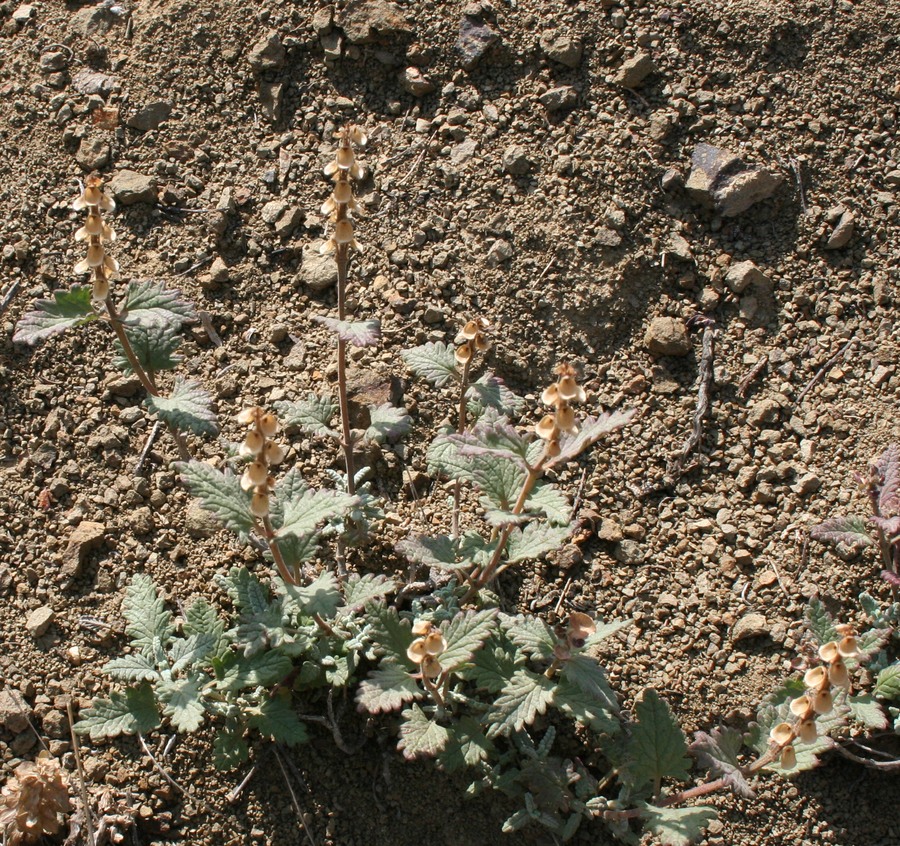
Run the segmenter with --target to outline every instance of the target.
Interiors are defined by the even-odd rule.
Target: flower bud
[[[269,497],[267,492],[257,489],[251,498],[250,509],[253,516],[261,518],[266,517],[269,513]]]
[[[782,749],[780,761],[781,767],[786,770],[790,770],[794,768],[797,763],[795,747],[789,745]]]
[[[278,431],[278,419],[272,412],[267,412],[260,415],[258,422],[259,428],[263,435],[268,438],[273,436]]]

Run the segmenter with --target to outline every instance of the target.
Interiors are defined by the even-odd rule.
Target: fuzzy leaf
[[[628,770],[632,783],[636,788],[648,783],[653,784],[658,780],[665,778],[687,779],[689,764],[685,739],[681,729],[674,719],[668,706],[652,688],[646,688],[635,705],[636,722],[632,727],[632,733],[628,743]]]
[[[460,454],[458,444],[454,441],[452,432],[443,432],[434,438],[427,451],[427,465],[429,472],[435,475],[442,475],[455,480],[468,480],[473,462],[471,457]]]
[[[868,730],[884,730],[888,724],[888,720],[882,708],[869,693],[847,696],[846,703],[849,708],[851,719],[863,726]]]
[[[171,393],[167,396],[147,395],[146,402],[149,408],[162,421],[181,431],[188,431],[198,435],[215,435],[218,431],[216,414],[212,409],[212,397],[198,382],[176,378]]]
[[[467,679],[471,679],[477,687],[490,693],[495,693],[501,690],[508,684],[519,667],[514,652],[514,647],[506,640],[499,644],[493,639],[475,653],[473,664],[463,669],[460,674]]]
[[[108,699],[101,698],[94,701],[91,707],[82,712],[82,717],[76,725],[75,730],[80,733],[89,733],[92,740],[115,737],[123,734],[132,735],[138,733],[145,734],[160,726],[160,718],[153,690],[149,683],[145,682],[138,686],[129,688],[122,692],[113,692]]]
[[[716,727],[709,733],[699,731],[695,732],[695,739],[688,748],[701,766],[709,769],[712,776],[716,778],[725,778],[729,786],[734,793],[745,798],[753,798],[754,794],[741,771],[738,756],[743,744],[743,734],[735,729]]]
[[[481,454],[474,457],[468,477],[485,495],[488,501],[484,508],[492,506],[503,511],[509,511],[515,503],[523,484],[525,473],[518,464],[509,459],[490,454]]]
[[[308,738],[306,727],[301,721],[292,707],[290,698],[280,695],[269,697],[264,697],[255,713],[250,715],[247,721],[249,726],[256,729],[262,734],[271,738],[277,742],[284,743],[290,746],[305,742]]]
[[[382,444],[386,441],[394,441],[404,436],[410,431],[412,422],[405,408],[398,408],[388,402],[370,409],[370,424],[364,436],[367,440],[377,444]]]
[[[136,574],[127,588],[122,608],[127,622],[126,632],[135,647],[142,650],[152,649],[156,638],[164,645],[168,644],[174,632],[174,626],[171,613],[166,609],[163,599],[159,597],[153,580],[147,574]]]
[[[886,667],[880,671],[877,677],[874,689],[874,695],[880,698],[885,699],[897,700],[900,699],[900,662],[896,662]]]
[[[180,638],[174,641],[171,652],[172,672],[177,673],[194,665],[207,657],[212,655],[217,644],[217,637],[211,633],[192,634],[189,638]]]
[[[160,675],[154,662],[140,651],[132,654],[119,657],[108,662],[101,670],[116,680],[123,682],[133,682],[156,679]]]
[[[524,668],[519,668],[509,682],[502,690],[484,719],[487,726],[487,737],[494,737],[498,735],[508,735],[532,723],[539,714],[543,714],[553,699],[555,684],[545,676],[536,674]]]
[[[440,662],[445,671],[453,671],[463,664],[468,663],[490,636],[496,625],[496,609],[488,609],[478,611],[461,612],[451,620],[443,624],[441,629],[448,645],[440,656]]]
[[[211,651],[213,655],[219,655],[227,646],[227,642],[224,636],[224,623],[218,616],[212,605],[202,598],[197,598],[186,611],[183,629],[186,636],[205,634],[212,636],[214,644]]]
[[[831,617],[820,600],[814,597],[809,602],[805,611],[805,616],[808,627],[816,639],[819,646],[839,638]]]
[[[196,321],[197,317],[196,310],[192,304],[182,299],[179,291],[166,288],[164,284],[147,280],[130,282],[128,286],[123,310],[125,322],[131,324],[165,323],[180,326],[184,323]]]
[[[513,417],[518,414],[523,404],[523,400],[506,386],[503,380],[490,373],[485,373],[475,382],[470,385],[466,393],[468,409],[473,418],[479,418],[487,408],[493,408],[503,415],[509,417]]]
[[[849,547],[863,548],[874,544],[874,540],[868,533],[865,520],[858,517],[834,517],[814,526],[811,530],[810,535],[813,539],[828,543],[839,544]]]
[[[615,621],[607,623],[603,623],[598,620],[596,626],[596,630],[585,641],[585,649],[592,647],[621,630],[631,625],[633,621],[629,620]]]
[[[374,600],[379,599],[396,590],[397,584],[393,581],[380,574],[365,574],[361,576],[357,574],[351,574],[345,582],[344,591],[344,599],[340,609],[344,614],[351,614],[361,609]]]
[[[342,517],[358,502],[357,498],[348,494],[331,490],[315,490],[309,489],[286,505],[283,522],[276,534],[280,537],[287,535],[302,536],[311,533],[321,524],[329,520]]]
[[[169,719],[175,729],[182,732],[191,732],[197,730],[203,721],[204,711],[201,688],[205,680],[202,675],[197,674],[185,678],[159,684],[158,689],[159,696],[163,703],[163,712]]]
[[[307,616],[318,614],[325,618],[331,618],[342,601],[341,595],[337,580],[333,572],[324,570],[310,585],[298,586],[282,583],[282,587],[296,609],[301,613]]]
[[[442,569],[457,569],[463,565],[459,562],[455,542],[448,536],[442,535],[437,537],[413,536],[401,541],[396,544],[396,550],[410,561],[424,567]]]
[[[582,725],[589,727],[598,734],[615,735],[620,731],[620,723],[614,714],[599,699],[564,677],[557,685],[553,697],[553,704],[564,713]]]
[[[249,748],[243,737],[244,731],[242,723],[238,720],[230,719],[225,722],[223,727],[216,732],[213,742],[213,760],[216,768],[222,770],[230,770],[249,760]]]
[[[246,567],[234,567],[229,572],[228,576],[221,580],[235,604],[244,616],[258,615],[266,612],[269,607],[269,590],[260,581],[257,577],[249,572]]]
[[[441,387],[449,381],[459,376],[457,369],[454,350],[442,342],[430,343],[408,350],[401,351],[401,356],[408,367],[418,375],[437,387]]]
[[[715,809],[707,806],[685,807],[660,807],[644,803],[638,803],[646,828],[658,837],[663,846],[688,846],[699,838],[707,826],[718,817]]]
[[[424,757],[435,757],[443,750],[449,739],[449,733],[447,729],[429,718],[418,706],[414,705],[411,709],[404,711],[402,715],[404,720],[400,727],[400,739],[398,743],[398,748],[408,760]]]
[[[312,320],[324,326],[337,334],[340,339],[356,347],[367,347],[377,345],[381,334],[380,320],[375,319],[356,321],[343,320],[322,316],[313,316]]]
[[[554,484],[540,483],[534,487],[527,499],[525,505],[526,512],[545,515],[550,523],[556,525],[570,524],[572,517],[571,507],[567,498]]]
[[[476,719],[470,716],[463,716],[451,727],[449,741],[439,757],[439,766],[447,772],[454,772],[463,768],[475,766],[480,762],[489,758],[494,750],[494,745],[486,736],[481,726]]]
[[[369,606],[367,613],[370,624],[370,637],[380,653],[407,667],[413,667],[406,654],[414,638],[409,625],[401,621],[395,609],[382,605]]]
[[[546,464],[547,468],[566,463],[579,455],[586,449],[602,437],[627,425],[636,414],[636,409],[628,409],[612,412],[606,412],[596,417],[586,417],[576,435],[563,435],[560,442],[561,453]]]
[[[182,356],[174,354],[181,344],[180,328],[177,324],[157,323],[145,325],[141,324],[131,325],[125,323],[124,330],[132,349],[143,368],[152,373],[174,369],[182,360]],[[121,369],[129,373],[134,373],[133,368],[120,343],[116,339],[115,346],[117,354],[114,364]]]
[[[385,713],[396,710],[409,702],[421,698],[424,693],[405,667],[388,658],[381,662],[378,668],[359,684],[356,695],[356,700],[359,710],[374,714]]]
[[[183,483],[193,495],[199,499],[201,507],[213,514],[226,528],[243,536],[249,535],[255,520],[250,510],[250,496],[240,488],[240,479],[233,474],[223,472],[203,462],[196,461],[176,465]]]
[[[311,434],[336,436],[337,432],[330,425],[336,411],[336,407],[332,397],[310,393],[305,400],[275,402],[274,407],[286,426],[295,426]]]
[[[876,516],[870,517],[870,521],[884,533],[891,542],[900,534],[900,515],[895,515],[887,518]]]
[[[533,522],[521,529],[515,528],[510,535],[507,550],[507,563],[513,563],[525,560],[537,559],[550,552],[560,547],[573,531],[570,524],[558,526],[543,522]]]
[[[881,482],[878,488],[878,510],[884,516],[892,516],[900,507],[900,446],[892,443],[876,460],[874,465]]]
[[[248,657],[231,654],[226,661],[227,666],[217,684],[221,689],[236,692],[244,688],[267,687],[281,682],[291,673],[292,665],[288,657],[275,650],[271,650]]]
[[[557,644],[557,638],[547,624],[537,617],[520,615],[516,617],[502,614],[500,618],[501,625],[507,636],[524,654],[546,660],[553,659],[554,649]]]
[[[562,672],[563,677],[591,696],[612,713],[618,713],[619,708],[617,698],[608,683],[604,668],[592,657],[585,654],[575,654],[565,662]]]
[[[514,462],[524,470],[528,453],[528,443],[513,427],[506,418],[501,416],[494,409],[488,409],[470,431],[461,434],[449,435],[448,439],[457,444],[462,455],[491,455]]]
[[[32,346],[55,335],[60,334],[69,329],[98,319],[98,315],[91,306],[91,287],[75,285],[66,291],[55,291],[53,300],[38,300],[35,304],[37,310],[26,313],[17,324],[13,337],[13,341],[27,344]]]

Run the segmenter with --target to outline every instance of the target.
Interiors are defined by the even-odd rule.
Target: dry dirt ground
[[[361,372],[407,379],[397,351],[426,340],[453,338],[462,316],[483,313],[497,328],[492,368],[529,399],[530,415],[556,361],[571,360],[582,370],[594,405],[639,407],[640,418],[562,479],[594,529],[577,554],[532,567],[502,585],[510,603],[542,612],[581,610],[635,622],[605,656],[624,703],[647,684],[663,692],[686,729],[747,724],[759,699],[783,676],[800,640],[805,599],[817,593],[836,614],[858,620],[854,599],[863,588],[887,598],[872,558],[840,559],[807,538],[809,527],[838,506],[865,510],[850,474],[900,434],[897,320],[899,0],[498,1],[484,4],[399,2],[400,18],[381,2],[329,8],[309,0],[251,3],[228,0],[122,0],[105,4],[0,2],[0,301],[0,670],[4,692],[18,691],[36,734],[72,766],[64,702],[83,707],[107,686],[99,667],[122,646],[120,603],[130,573],[148,571],[175,602],[200,594],[222,603],[210,577],[254,555],[199,521],[171,469],[173,443],[161,434],[137,476],[134,470],[151,428],[134,385],[113,368],[110,338],[99,324],[30,350],[11,341],[14,324],[33,301],[74,282],[77,180],[96,167],[108,179],[130,170],[144,195],[115,213],[116,251],[125,278],[156,278],[178,287],[211,317],[186,340],[186,369],[209,385],[226,422],[244,404],[301,396],[333,377],[332,347],[309,315],[334,309],[334,293],[302,253],[326,231],[318,210],[329,189],[321,173],[338,127],[355,121],[370,133],[360,238],[365,248],[352,274],[355,314],[381,316],[385,341],[358,361]],[[403,765],[383,728],[352,758],[335,750],[324,732],[296,753],[288,777],[310,832],[306,835],[271,751],[256,749],[259,768],[233,804],[227,797],[247,772],[223,775],[212,770],[208,736],[175,741],[164,762],[187,796],[165,783],[136,742],[85,746],[92,796],[105,786],[137,810],[134,843],[249,844],[494,844],[509,807],[501,798],[466,800],[458,783],[423,765]],[[823,768],[789,782],[763,778],[755,803],[726,800],[706,844],[884,846],[900,843],[896,780],[830,757]],[[422,474],[424,445],[451,408],[450,399],[417,381],[403,383],[415,426],[404,457],[424,501],[414,504],[396,454],[378,459],[395,535],[446,518],[446,492]],[[688,197],[684,185],[697,143],[717,145],[784,177],[772,197],[731,218]],[[700,331],[672,355],[653,353],[645,336],[654,318],[688,319],[699,312],[717,323],[712,404],[696,466],[672,481],[665,470],[690,433],[700,371]],[[35,734],[8,710],[0,738],[3,772],[40,748]],[[83,520],[103,524],[101,536],[75,576],[67,538]],[[466,20],[493,29],[497,41],[472,62],[455,45]],[[297,437],[291,459],[315,473],[337,460],[320,443]],[[856,217],[847,245],[826,249],[841,205]],[[745,291],[728,282],[728,269],[746,260],[760,268]],[[616,76],[641,51],[656,69],[641,81]],[[25,623],[38,607],[54,612],[47,633],[33,637]],[[394,572],[398,560],[375,549],[364,566]],[[378,12],[385,32],[361,43],[367,17]],[[606,843],[600,825],[584,827],[576,843]],[[274,32],[284,52],[257,49]],[[537,831],[507,842],[553,842]],[[200,457],[219,453],[216,443],[195,443]],[[738,625],[759,614],[749,638]],[[349,736],[365,728],[346,714]]]

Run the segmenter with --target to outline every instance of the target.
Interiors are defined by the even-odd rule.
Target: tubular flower
[[[790,723],[783,722],[776,725],[771,729],[769,737],[770,741],[780,747],[780,763],[783,769],[793,769],[796,765],[796,753],[792,744],[797,735]]]
[[[566,638],[570,648],[580,648],[584,647],[586,639],[596,632],[596,623],[589,615],[579,612],[574,612],[570,614],[566,634]]]
[[[548,450],[553,454],[559,454],[559,439],[563,433],[576,434],[578,428],[571,402],[586,402],[586,394],[584,388],[577,383],[575,368],[566,362],[556,368],[558,380],[543,391],[541,399],[545,405],[553,406],[555,410],[553,414],[544,416],[536,426],[536,432],[540,438],[548,441]]]
[[[338,134],[339,144],[333,160],[325,167],[324,172],[334,180],[334,186],[332,194],[322,206],[322,213],[327,214],[334,225],[334,231],[332,235],[321,248],[322,253],[332,253],[342,249],[361,249],[355,238],[354,227],[350,214],[359,208],[354,196],[352,183],[361,179],[363,175],[363,170],[356,160],[354,145],[364,146],[367,140],[365,134],[357,127],[347,127]]]
[[[461,330],[456,340],[458,345],[455,351],[455,358],[458,363],[464,365],[472,360],[475,351],[484,352],[490,348],[490,339],[487,333],[490,328],[490,324],[486,318],[479,316],[467,322]]]
[[[115,241],[115,231],[102,220],[102,212],[112,212],[115,208],[115,202],[103,192],[101,179],[95,174],[88,178],[81,194],[73,203],[73,207],[77,210],[87,209],[87,216],[84,224],[75,234],[76,241],[87,241],[87,256],[76,264],[74,269],[77,274],[90,273],[92,278],[92,300],[96,303],[104,302],[109,294],[110,280],[118,276],[119,268],[117,261],[106,253],[104,243]]]
[[[270,468],[283,460],[285,452],[282,446],[269,439],[278,431],[278,421],[275,415],[258,407],[250,407],[239,413],[237,420],[249,428],[239,450],[239,455],[253,459],[245,469],[240,482],[242,489],[252,493],[250,505],[251,512],[255,517],[264,518],[269,514],[269,495],[276,481],[270,474]]]
[[[447,649],[447,642],[440,630],[436,628],[431,621],[423,620],[416,620],[412,628],[413,633],[419,635],[410,645],[407,651],[407,656],[410,661],[420,667],[421,675],[425,678],[432,680],[440,676],[443,670],[438,657]]]

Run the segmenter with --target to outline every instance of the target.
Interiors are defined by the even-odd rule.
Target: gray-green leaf
[[[357,497],[333,490],[317,490],[309,489],[300,496],[287,503],[284,510],[284,521],[277,531],[278,536],[292,535],[301,536],[311,533],[321,524],[329,520],[342,517],[358,502]]]
[[[653,784],[664,778],[687,779],[690,762],[687,753],[687,747],[682,730],[674,719],[668,706],[651,687],[643,691],[639,701],[634,705],[637,721],[632,727],[632,733],[628,743],[628,772],[632,783],[636,788],[648,783]]]
[[[424,757],[435,757],[444,749],[449,738],[449,733],[447,729],[429,718],[418,706],[414,705],[411,709],[404,711],[402,715],[404,720],[400,727],[400,739],[398,743],[398,748],[408,760]]]
[[[557,526],[546,522],[537,521],[529,524],[521,529],[517,528],[511,532],[507,548],[507,563],[514,563],[525,560],[536,559],[560,547],[573,531],[570,524]]]
[[[443,669],[452,672],[461,665],[469,662],[482,645],[490,636],[496,625],[496,609],[487,609],[478,611],[461,612],[441,627],[447,646],[440,656],[440,662]]]
[[[713,777],[725,779],[730,787],[736,794],[746,798],[754,798],[754,793],[744,777],[738,758],[743,742],[743,733],[731,728],[716,727],[709,733],[699,731],[695,732],[694,739],[689,748],[700,765],[708,768]]]
[[[153,323],[149,324],[124,325],[124,330],[130,345],[138,361],[144,369],[152,373],[173,369],[181,362],[182,357],[175,354],[181,343],[180,327],[170,323]],[[120,343],[116,340],[115,346],[117,354],[114,364],[129,373],[134,372],[131,362],[126,356]]]
[[[520,730],[534,721],[539,714],[543,714],[552,702],[555,684],[543,674],[539,675],[521,667],[515,673],[509,682],[502,690],[484,719],[487,726],[487,736],[507,735]]]
[[[430,343],[411,349],[402,351],[401,356],[409,368],[435,386],[440,387],[458,376],[454,350],[442,342]]]
[[[313,316],[312,320],[321,324],[337,334],[340,339],[356,347],[376,346],[380,338],[381,330],[380,321],[376,319],[357,321],[343,320],[322,316]]]
[[[645,822],[646,828],[658,837],[663,846],[688,846],[699,838],[705,829],[717,816],[716,810],[708,806],[686,807],[660,807],[639,802],[641,817]]]
[[[287,745],[294,745],[305,742],[308,737],[305,725],[300,720],[293,708],[289,697],[277,695],[272,697],[266,697],[262,700],[255,713],[250,715],[248,719],[248,725],[258,730],[262,734]]]
[[[13,337],[13,341],[32,345],[72,328],[98,319],[98,315],[93,309],[91,303],[91,288],[74,284],[68,291],[55,291],[53,300],[40,300],[35,303],[36,310],[26,313],[17,324]]]
[[[101,698],[94,701],[91,707],[82,712],[82,719],[75,725],[75,730],[80,733],[89,733],[93,740],[126,734],[147,733],[160,726],[160,718],[152,687],[147,681],[136,687],[129,688],[122,692],[113,692],[108,699]]]
[[[424,694],[405,666],[387,658],[380,663],[379,667],[360,683],[356,695],[356,700],[359,710],[375,714],[393,711],[414,700],[421,698]]]
[[[182,732],[193,732],[203,723],[204,709],[201,690],[204,680],[203,675],[195,674],[182,679],[178,679],[157,685],[160,698],[163,703],[163,712],[169,719],[175,729]]]
[[[310,393],[305,400],[275,402],[274,407],[286,426],[295,426],[311,434],[336,436],[337,432],[330,426],[336,410],[332,397]]]
[[[365,438],[373,443],[382,444],[386,441],[394,441],[406,435],[410,430],[412,421],[405,408],[397,408],[388,402],[370,409],[370,424],[365,433]]]
[[[249,535],[255,520],[250,510],[250,495],[241,489],[239,478],[232,473],[224,473],[203,462],[191,461],[176,465],[183,482],[190,492],[200,500],[200,505],[223,523],[226,528],[243,536]]]
[[[128,284],[123,311],[125,322],[132,324],[167,323],[180,327],[183,323],[196,321],[197,315],[194,306],[187,301],[182,299],[179,291],[166,288],[164,284],[154,282],[149,281],[134,281]]]
[[[900,700],[900,663],[896,662],[880,671],[876,680],[874,691],[875,696],[883,699]]]
[[[177,378],[169,395],[165,396],[148,395],[146,401],[149,408],[159,419],[180,431],[188,431],[198,435],[215,435],[218,431],[218,427],[216,415],[212,408],[212,398],[208,391],[198,382]]]
[[[123,604],[123,613],[127,622],[126,633],[132,640],[134,646],[141,650],[150,650],[157,638],[165,647],[171,639],[174,629],[171,613],[166,609],[164,601],[158,594],[153,580],[147,574],[136,574],[127,588]]]

